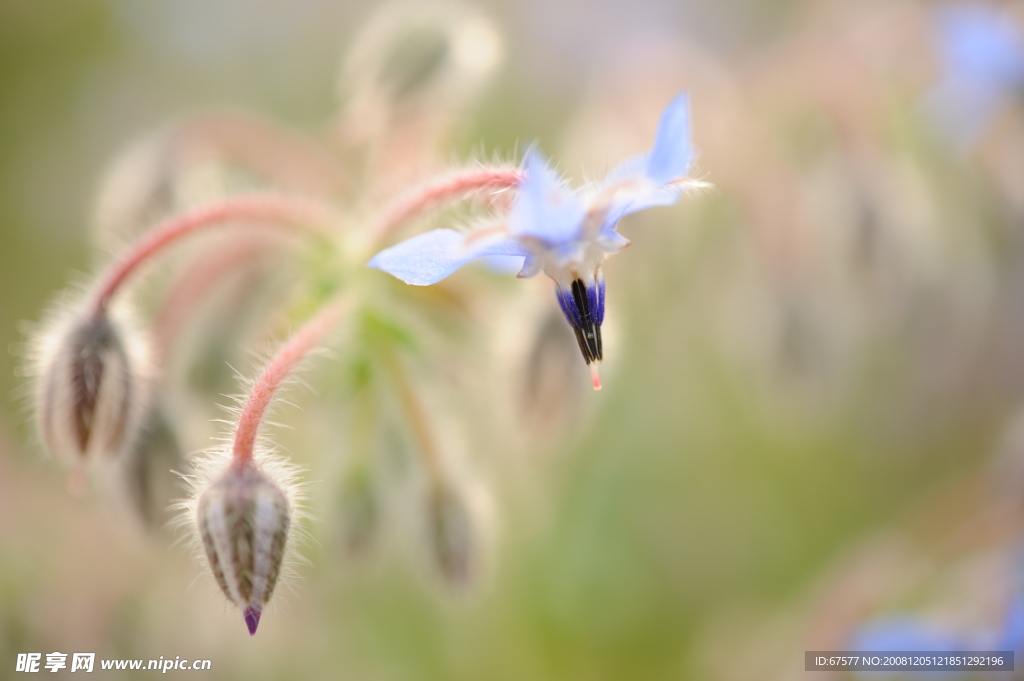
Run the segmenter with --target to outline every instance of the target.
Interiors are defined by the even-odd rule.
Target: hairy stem
[[[232,461],[235,466],[241,466],[252,460],[259,429],[265,417],[267,409],[284,382],[299,364],[342,319],[350,308],[349,297],[342,295],[334,298],[326,304],[309,320],[281,347],[254,384],[241,412],[232,447]]]
[[[152,257],[187,236],[212,228],[231,226],[243,227],[268,226],[292,229],[298,227],[323,235],[326,227],[335,221],[333,212],[325,205],[312,200],[271,194],[253,194],[232,197],[185,213],[162,222],[138,241],[103,275],[95,292],[94,307],[96,315],[104,313],[114,295],[128,278]]]
[[[494,191],[516,187],[523,179],[523,172],[519,168],[484,167],[441,177],[427,182],[415,188],[386,208],[372,229],[372,241],[376,246],[392,237],[408,220],[443,203],[462,199],[476,192],[489,190]]]
[[[276,185],[290,190],[322,196],[332,196],[351,190],[351,180],[342,166],[332,157],[306,137],[273,122],[251,114],[229,110],[213,110],[182,119],[170,133],[188,150],[198,155],[212,155],[244,166],[269,179]]]
[[[152,324],[158,351],[165,358],[185,326],[188,319],[202,303],[210,291],[223,277],[269,252],[276,241],[269,238],[255,238],[233,242],[204,254],[194,262],[189,263],[170,286],[162,301]]]

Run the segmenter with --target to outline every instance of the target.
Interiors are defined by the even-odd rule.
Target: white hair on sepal
[[[174,505],[178,513],[173,523],[179,531],[185,530],[178,541],[191,543],[195,561],[219,588],[220,592],[241,611],[251,634],[254,634],[264,609],[278,592],[291,590],[290,586],[298,576],[297,566],[308,562],[300,555],[298,545],[311,541],[306,525],[308,518],[305,505],[304,483],[300,483],[301,469],[277,454],[275,450],[261,444],[251,461],[242,466],[233,466],[229,445],[218,446],[195,458],[191,472],[180,474],[190,491],[189,496]],[[233,513],[239,516],[234,523],[224,523],[224,517]],[[236,530],[240,523],[244,528],[240,535]],[[248,563],[238,556],[250,556]]]
[[[217,420],[225,425],[218,439],[221,443],[193,459],[191,471],[181,475],[190,491],[188,497],[176,504],[178,529],[186,528],[181,541],[189,540],[197,560],[213,578],[223,596],[241,610],[250,634],[254,634],[264,610],[276,593],[288,589],[298,574],[296,565],[306,562],[298,553],[298,544],[312,541],[306,527],[309,516],[305,505],[304,484],[299,482],[301,468],[279,455],[277,449],[262,432],[268,426],[285,427],[267,419],[264,413],[260,419],[260,431],[251,457],[242,457],[235,451],[240,419],[253,391],[258,388],[260,379],[249,379],[231,367],[242,386],[242,393],[227,397],[229,403],[220,405],[227,413],[228,418]],[[274,397],[267,406],[268,411],[288,402],[281,398],[281,392],[295,383],[305,384],[293,370],[288,372],[284,385],[275,387]],[[273,351],[253,353],[265,367],[276,360]],[[303,357],[303,365],[311,354],[324,354],[315,348]]]
[[[76,287],[61,294],[44,315],[42,323],[27,326],[20,374],[28,379],[23,393],[36,418],[37,435],[46,452],[73,469],[72,490],[78,492],[84,491],[86,469],[99,458],[120,458],[135,442],[145,413],[154,396],[157,371],[153,363],[153,346],[148,329],[139,319],[130,303],[121,301],[101,311],[91,310],[85,287]]]

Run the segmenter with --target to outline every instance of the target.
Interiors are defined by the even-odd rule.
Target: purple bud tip
[[[249,607],[244,610],[243,614],[246,625],[251,636],[255,635],[261,616],[261,608]]]

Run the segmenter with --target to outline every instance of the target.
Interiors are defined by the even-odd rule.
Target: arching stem
[[[113,297],[129,277],[154,256],[184,238],[211,228],[232,227],[278,227],[292,230],[299,228],[322,236],[327,234],[327,228],[336,221],[333,211],[323,204],[313,200],[270,194],[253,194],[232,197],[185,213],[162,222],[138,241],[110,267],[100,280],[94,295],[93,307],[96,315],[104,313]]]
[[[371,241],[375,246],[379,246],[392,237],[410,219],[447,202],[459,200],[481,191],[498,191],[515,187],[521,182],[524,176],[520,168],[508,167],[483,167],[436,178],[414,188],[385,209],[371,229]]]
[[[298,365],[345,316],[350,307],[349,296],[341,295],[330,300],[281,347],[255,382],[241,412],[232,447],[232,465],[243,466],[252,460],[259,429],[265,417],[267,409],[282,385]]]
[[[276,186],[302,193],[328,197],[350,192],[352,187],[351,179],[345,169],[313,140],[274,122],[245,112],[230,110],[210,110],[180,120],[170,130],[171,138],[191,157],[213,156],[243,166],[269,179]]]
[[[211,252],[202,254],[195,262],[190,262],[169,286],[156,314],[152,326],[159,354],[163,361],[174,346],[187,322],[215,286],[229,274],[236,271],[270,253],[273,245],[278,241],[269,238],[254,238],[227,244],[222,248],[211,249]]]

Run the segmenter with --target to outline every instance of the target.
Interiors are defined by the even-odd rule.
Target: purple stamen
[[[597,285],[585,287],[587,302],[592,323],[600,325],[601,321],[600,306],[600,291]]]
[[[581,313],[577,306],[571,290],[566,290],[559,286],[557,286],[556,296],[562,311],[568,322],[575,327],[579,327],[583,325],[583,321]]]

